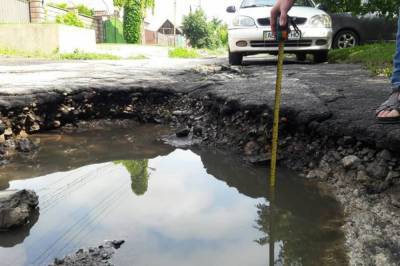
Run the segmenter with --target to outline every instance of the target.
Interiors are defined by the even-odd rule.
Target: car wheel
[[[241,65],[243,60],[243,54],[241,53],[229,52],[229,64],[234,65]]]
[[[313,57],[314,57],[313,60],[314,58],[314,63],[323,63],[328,61],[328,51],[326,50],[322,51],[320,51],[314,52]]]
[[[304,53],[297,53],[296,55],[296,59],[299,61],[305,61],[306,59],[306,55],[308,54]]]
[[[336,34],[333,44],[333,47],[339,49],[350,48],[355,46],[359,44],[359,38],[357,34],[354,31],[350,30],[343,30]]]

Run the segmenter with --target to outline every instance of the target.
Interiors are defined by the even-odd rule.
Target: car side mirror
[[[228,6],[226,10],[226,12],[231,13],[235,13],[236,11],[236,7],[234,6]]]
[[[319,9],[327,12],[328,10],[327,6],[321,3],[319,3],[319,5],[318,3],[316,7]]]

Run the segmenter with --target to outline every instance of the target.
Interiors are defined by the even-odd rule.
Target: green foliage
[[[79,27],[84,27],[84,24],[74,12],[69,12],[64,15],[60,15],[56,16],[56,23]]]
[[[329,56],[329,61],[333,63],[360,63],[367,67],[373,74],[377,75],[390,76],[392,72],[393,65],[392,64],[393,56],[395,52],[395,43],[374,43],[376,44],[371,44],[353,47],[354,48],[341,49],[337,49],[330,51]]]
[[[122,164],[130,174],[131,176],[131,188],[134,193],[139,196],[140,195],[144,195],[148,188],[148,181],[149,177],[148,168],[148,161],[149,160],[146,159],[142,160],[129,160],[117,161],[114,163],[118,164]]]
[[[208,43],[207,48],[215,49],[222,46],[226,46],[228,42],[228,28],[226,24],[225,24],[220,20],[216,18],[214,18],[208,23],[209,31],[209,37],[210,41]]]
[[[73,53],[67,53],[59,54],[58,57],[59,59],[66,60],[117,60],[121,59],[120,57],[113,55],[109,54],[89,53],[85,53],[77,51]]]
[[[48,5],[56,7],[62,9],[66,9],[68,8],[68,4],[64,2],[58,3],[49,2]]]
[[[155,5],[155,0],[113,0],[115,6],[124,8],[124,19],[123,23],[124,35],[125,40],[129,43],[140,43],[141,38],[142,27],[147,7],[154,9]]]
[[[116,60],[120,59],[120,57],[109,54],[85,53],[77,51],[73,53],[66,53],[60,54],[57,52],[50,53],[36,52],[30,52],[22,51],[6,48],[0,47],[0,56],[18,57],[27,58],[36,58],[54,60]]]
[[[127,58],[130,60],[142,60],[149,59],[146,55],[140,54],[136,54],[138,55],[132,55]]]
[[[105,43],[126,43],[123,34],[123,26],[122,22],[118,19],[114,17],[108,20],[104,23],[105,31]]]
[[[78,13],[82,15],[89,16],[93,16],[94,14],[94,10],[89,8],[86,6],[82,4],[78,5],[75,7],[78,9]]]
[[[366,1],[358,0],[318,0],[315,2],[324,4],[330,12],[351,12],[354,14],[365,14],[369,12],[377,12],[382,16],[389,17],[387,18],[392,18],[398,14],[400,4],[400,0],[393,0],[389,1],[385,0],[370,0]]]
[[[169,57],[174,58],[197,58],[200,56],[198,52],[194,49],[182,48],[175,48],[170,50],[169,51]]]
[[[136,1],[138,5],[128,6],[127,5],[124,9],[123,28],[124,38],[127,43],[139,43],[141,39],[141,33],[142,17],[140,7],[140,0],[134,0],[132,1]]]
[[[345,257],[339,256],[335,257],[333,263],[329,256],[331,252],[336,255],[338,250],[335,250],[334,246],[341,242],[342,237],[341,232],[334,227],[327,224],[326,220],[324,225],[319,219],[312,220],[307,216],[301,216],[284,208],[274,207],[271,213],[271,206],[264,204],[258,204],[257,209],[258,217],[256,221],[256,227],[262,232],[264,232],[265,236],[254,241],[261,245],[281,243],[283,244],[276,260],[285,262],[285,265],[346,265]],[[325,240],[329,239],[329,242],[321,242],[321,238]],[[315,242],[319,242],[319,245],[315,245]],[[310,246],[314,248],[310,252]],[[328,260],[332,263],[327,263]]]
[[[142,11],[145,11],[145,9],[150,8],[154,9],[155,5],[155,0],[139,0],[139,3],[135,0],[113,0],[113,2],[114,6],[119,7],[130,7],[135,6],[139,4]]]
[[[113,0],[113,4],[115,7],[119,7],[120,8],[124,7],[125,1],[126,0]]]
[[[94,15],[94,11],[95,10],[91,9],[83,4],[80,4],[75,6],[78,10],[78,13],[82,15],[88,16],[92,16]],[[54,3],[50,2],[49,4],[50,6],[54,6],[58,8],[64,9],[68,9],[69,6],[68,3],[63,2],[59,3]]]
[[[218,29],[218,33],[219,39],[220,39],[223,46],[227,46],[228,44],[228,28],[227,24],[225,24],[221,25]]]
[[[205,14],[203,10],[197,9],[196,11],[191,13],[183,18],[182,26],[182,30],[185,36],[189,39],[192,46],[196,48],[202,48],[207,47],[209,34],[209,26],[207,23],[207,19]]]
[[[191,13],[183,18],[183,22],[182,27],[183,32],[190,41],[191,45],[196,48],[202,48],[215,49],[222,46],[227,44],[228,36],[227,25],[223,24],[221,20],[214,18],[209,22],[207,22],[207,18],[203,10],[197,9],[195,12]]]

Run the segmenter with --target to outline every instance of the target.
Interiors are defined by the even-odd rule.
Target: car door
[[[343,13],[329,13],[330,17],[331,15],[332,22],[333,36],[335,36],[341,31],[345,30],[349,30],[353,31],[358,35],[360,43],[364,41],[365,35],[362,29],[360,20],[358,17],[354,16],[350,13],[346,12],[341,12]]]
[[[394,19],[387,19],[379,16],[375,13],[369,13],[362,16],[357,16],[360,22],[364,37],[364,41],[367,42],[387,40],[394,40],[396,35],[396,24]]]

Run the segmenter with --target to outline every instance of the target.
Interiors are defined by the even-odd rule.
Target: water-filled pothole
[[[3,265],[46,265],[56,257],[61,257],[83,247],[93,246],[109,239],[123,239],[127,241],[117,252],[112,261],[117,265],[265,265],[271,260],[269,244],[274,243],[274,259],[276,264],[295,265],[345,265],[345,254],[343,250],[343,236],[339,228],[342,222],[341,212],[337,202],[314,185],[297,178],[294,173],[284,169],[280,171],[276,194],[274,217],[270,217],[267,184],[267,168],[244,165],[238,158],[223,152],[199,149],[188,150],[176,149],[155,140],[169,130],[159,126],[136,126],[132,128],[106,124],[97,129],[80,130],[61,134],[56,132],[36,136],[41,143],[39,151],[31,158],[19,158],[2,169],[0,178],[2,186],[17,189],[27,188],[36,191],[40,200],[40,215],[34,223],[14,232],[0,233],[0,257]]]

